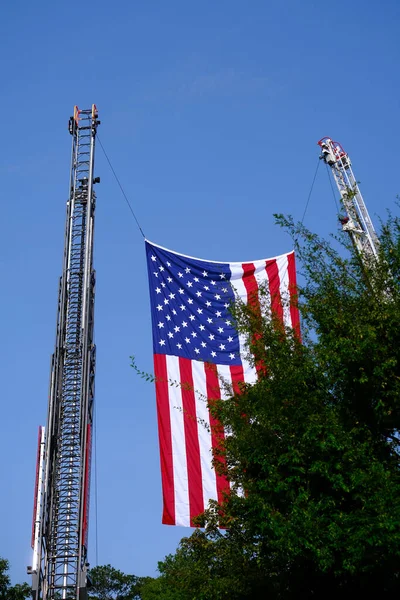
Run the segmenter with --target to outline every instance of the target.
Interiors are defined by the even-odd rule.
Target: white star
[[[216,357],[216,352],[212,351],[211,353],[212,357]]]
[[[171,277],[168,277],[167,280],[170,284],[173,280]]]
[[[178,343],[176,346],[179,348],[177,349],[181,349],[182,348],[182,344]]]
[[[156,257],[153,255],[152,254],[151,259],[152,261],[156,261]]]
[[[219,333],[223,333],[224,329],[221,327],[219,327],[218,330]]]
[[[168,260],[166,263],[169,268],[171,265],[171,264]]]
[[[221,299],[221,296],[218,294],[216,294],[215,297],[217,300]]]
[[[224,344],[220,344],[219,348],[222,350],[226,349],[225,348],[225,345]]]
[[[166,315],[166,317],[165,317],[167,321],[170,321],[171,319],[170,315]]]
[[[217,317],[220,317],[222,313],[220,311],[216,311],[216,313],[215,313]]]
[[[161,272],[165,270],[163,266],[161,265],[159,268],[159,269]]]
[[[193,299],[189,298],[188,297],[188,302],[189,304],[193,304]]]
[[[206,306],[210,307],[212,305],[210,301],[206,301]]]
[[[175,298],[175,294],[171,293],[170,292],[169,297],[170,299],[174,299]]]
[[[199,327],[200,330],[203,331],[205,330],[205,326],[201,324]]]
[[[211,279],[211,283],[212,285],[216,285],[216,282],[212,280]]]
[[[190,271],[190,268],[187,267],[186,266],[185,271],[187,274],[190,273],[191,269]]]
[[[194,276],[194,281],[197,282],[199,282],[199,278],[195,277]]]
[[[168,332],[168,336],[170,339],[173,338],[174,334],[172,332]]]
[[[190,343],[190,338],[186,337],[185,340],[186,343]]]
[[[197,291],[196,294],[199,298],[200,297],[202,296],[202,293],[199,291]]]
[[[207,318],[207,322],[211,324],[213,321],[211,318]]]
[[[186,310],[186,307],[182,304],[181,303],[180,308],[182,311]]]
[[[158,277],[158,272],[153,272],[153,274],[156,276],[154,277]]]
[[[158,326],[160,329],[164,327],[164,323],[160,321],[158,324]]]
[[[166,345],[165,344],[165,341],[164,340],[160,340],[159,344],[162,346]]]
[[[175,316],[177,313],[175,309],[172,309],[172,312]]]
[[[202,314],[203,310],[204,309],[198,308],[197,311],[199,314]]]
[[[207,277],[208,276],[208,272],[204,271],[203,271],[202,275],[204,276],[202,277]]]
[[[166,297],[164,300],[164,304],[167,304],[165,305],[169,304],[169,301]]]
[[[161,293],[161,290],[158,286],[155,290],[157,294]]]
[[[234,353],[232,353],[229,355],[231,359],[234,359],[235,356]]]
[[[190,280],[189,282],[188,280],[187,285],[189,288],[193,286],[193,284]]]
[[[209,286],[204,286],[204,288],[207,292],[209,290]]]
[[[204,349],[206,347],[206,343],[205,342],[201,342],[201,345]]]
[[[192,321],[195,320],[195,316],[194,315],[190,315],[189,319]]]
[[[230,320],[226,320],[225,322],[229,327],[231,325],[231,321]]]
[[[164,289],[166,285],[164,282],[161,282],[161,285]]]
[[[228,339],[228,342],[232,342],[233,341],[233,337],[231,336],[230,336],[226,339]]]
[[[163,306],[159,304],[157,307],[157,308],[159,311],[163,310]]]
[[[197,348],[195,348],[196,355],[197,354],[201,353],[199,352],[201,351]]]
[[[210,340],[214,340],[215,338],[216,337],[212,334],[210,334],[209,337]]]
[[[183,321],[182,323],[182,327],[184,327],[184,328],[188,326],[186,325],[188,325],[186,321]]]
[[[228,292],[227,288],[222,288],[222,290],[225,294],[226,293]]]
[[[180,331],[180,327],[176,326],[175,326],[174,330],[175,332],[179,332]]]
[[[184,290],[181,288],[178,290],[180,294],[184,294]]]
[[[197,333],[193,331],[192,333],[191,331],[191,334],[193,338],[197,337]]]
[[[181,279],[183,277],[183,273],[179,272],[178,271],[178,275]]]
[[[224,306],[226,308],[230,307],[229,306],[229,303],[225,303]]]
[[[224,273],[220,273],[220,275],[219,275],[221,279],[225,279],[225,274]]]

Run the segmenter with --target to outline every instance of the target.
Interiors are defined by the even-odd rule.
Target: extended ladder
[[[68,124],[72,138],[72,151],[70,181],[70,192],[67,208],[62,276],[60,277],[55,351],[52,358],[47,424],[42,460],[38,467],[39,476],[36,480],[44,482],[36,491],[36,521],[34,525],[34,557],[32,566],[27,570],[32,573],[33,600],[60,600],[85,598],[87,580],[88,519],[95,366],[95,350],[93,334],[94,318],[95,274],[93,267],[93,246],[95,203],[94,184],[100,182],[99,178],[93,178],[96,132],[99,124],[97,108],[94,104],[90,110],[80,110],[76,106]]]
[[[350,158],[339,143],[333,141],[328,137],[324,137],[318,143],[321,149],[321,153],[320,158],[330,167],[340,194],[342,204],[346,212],[346,216],[340,218],[343,230],[348,232],[354,245],[362,257],[366,259],[377,256],[379,242],[351,166]]]

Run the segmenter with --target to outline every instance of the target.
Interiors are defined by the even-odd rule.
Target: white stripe
[[[280,281],[280,293],[282,302],[283,310],[283,317],[284,325],[288,327],[292,326],[290,307],[289,284],[288,261],[287,255],[280,257],[277,261],[278,270]]]
[[[246,360],[247,361],[243,361],[243,368],[244,380],[246,384],[250,384],[251,385],[255,383],[258,379],[257,372],[254,366],[252,365]]]
[[[254,275],[257,282],[258,287],[261,292],[259,295],[259,299],[261,311],[264,316],[269,316],[271,313],[271,300],[269,286],[269,280],[266,268],[266,260],[262,261],[256,261],[254,264],[256,268]]]
[[[190,514],[188,484],[188,478],[185,437],[184,420],[182,398],[182,390],[180,385],[168,385],[171,428],[173,465],[174,483],[175,517],[175,525],[190,527]],[[168,379],[176,382],[180,382],[179,358],[175,356],[170,356],[166,355],[166,362]]]
[[[216,365],[220,387],[221,399],[225,400],[229,398],[233,395],[232,381],[230,369],[229,365]]]
[[[247,304],[248,299],[247,292],[243,280],[243,269],[241,263],[230,263],[231,277],[230,281],[235,293],[243,303]],[[257,373],[255,367],[251,365],[247,358],[246,337],[243,333],[239,333],[239,341],[240,355],[242,362],[245,382],[251,384],[257,381]],[[258,263],[263,261],[257,261]]]
[[[202,474],[202,483],[204,508],[208,508],[208,503],[211,498],[217,500],[216,474],[212,464],[212,440],[210,427],[209,412],[207,404],[207,393],[205,369],[205,363],[197,361],[192,361],[193,387],[194,385],[199,445],[201,470]]]

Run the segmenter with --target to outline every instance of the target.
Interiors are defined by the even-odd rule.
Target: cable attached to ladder
[[[112,172],[123,195],[132,214],[134,218],[138,228],[143,237],[145,238],[145,235],[135,214],[127,196],[117,175],[108,156],[98,135],[97,134],[97,139],[103,152]]]
[[[339,206],[337,202],[333,186],[331,175],[331,171],[328,166],[328,164],[326,164],[326,169],[328,174],[328,178],[329,180],[332,193],[336,208],[338,215],[340,211]]]
[[[320,163],[320,160],[318,159],[317,167],[316,168],[312,182],[311,186],[306,203],[301,221],[301,225],[303,225],[304,219],[305,218],[308,207],[311,197],[316,179]]]

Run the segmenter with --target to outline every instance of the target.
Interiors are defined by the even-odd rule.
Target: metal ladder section
[[[33,574],[34,598],[48,600],[86,598],[89,494],[91,449],[91,433],[93,418],[95,362],[95,348],[93,340],[95,284],[95,273],[93,269],[93,244],[95,205],[94,184],[100,181],[93,175],[96,133],[99,123],[96,105],[89,110],[79,110],[76,106],[68,124],[72,138],[72,150],[69,199],[67,205],[63,266],[63,272],[60,279],[55,351],[52,358],[45,452],[44,483],[37,570]]]
[[[343,230],[349,233],[355,246],[361,255],[366,259],[377,257],[379,242],[365,203],[352,169],[350,158],[339,143],[331,140],[327,137],[322,139],[318,142],[322,152],[320,157],[331,169],[341,197],[342,204],[346,212],[346,217],[340,219]]]

